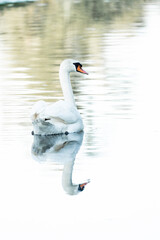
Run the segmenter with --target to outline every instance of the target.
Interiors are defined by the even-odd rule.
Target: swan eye
[[[79,191],[83,191],[85,187],[83,186],[82,188],[79,184],[78,189]]]
[[[76,65],[75,66],[77,71],[78,66],[79,67],[82,68],[82,65],[78,62],[72,64]]]

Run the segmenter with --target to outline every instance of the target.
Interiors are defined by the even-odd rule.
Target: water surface
[[[160,239],[160,201],[159,184],[160,158],[159,143],[160,139],[159,86],[160,73],[159,69],[160,43],[160,1],[136,1],[43,1],[22,5],[8,5],[0,8],[0,128],[0,187],[1,191],[0,206],[0,233],[1,239],[95,239]],[[71,58],[78,59],[89,74],[88,76],[76,74],[71,75],[73,89],[77,106],[82,116],[85,127],[84,134],[43,138],[36,138],[31,135],[32,127],[30,119],[30,111],[33,104],[40,99],[50,102],[54,102],[63,98],[58,75],[59,65],[64,58]],[[78,190],[79,184],[90,181],[82,192]]]

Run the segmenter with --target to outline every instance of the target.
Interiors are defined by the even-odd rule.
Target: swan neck
[[[73,94],[73,92],[70,80],[70,72],[69,72],[62,68],[60,68],[59,76],[60,78],[61,87],[63,92],[64,98],[64,100],[70,104],[71,105],[75,106],[75,102]]]
[[[73,159],[71,160],[64,165],[64,167],[62,177],[62,184],[63,188],[67,194],[68,193],[70,195],[75,195],[77,192],[77,185],[74,185],[72,181],[73,168],[74,162],[75,159]]]

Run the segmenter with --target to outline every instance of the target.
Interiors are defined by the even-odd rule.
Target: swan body
[[[43,101],[37,102],[33,107],[31,114],[31,118],[34,130],[34,134],[39,135],[48,135],[66,133],[70,133],[79,132],[83,130],[83,122],[81,117],[76,107],[72,89],[70,79],[70,72],[78,72],[88,74],[82,69],[82,65],[78,61],[70,59],[66,59],[61,63],[60,67],[59,76],[62,89],[64,97],[64,101],[59,101],[50,105]]]

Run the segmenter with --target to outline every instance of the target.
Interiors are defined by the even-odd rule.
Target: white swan
[[[78,61],[70,59],[66,59],[61,63],[60,67],[59,76],[62,89],[64,97],[64,101],[59,101],[50,105],[43,101],[40,101],[35,104],[32,110],[31,115],[32,122],[34,130],[34,134],[41,135],[46,135],[66,133],[66,134],[75,132],[79,132],[83,130],[83,123],[80,115],[76,107],[72,89],[70,79],[70,72],[77,72],[75,71],[86,74],[88,73],[82,69],[82,66]]]

